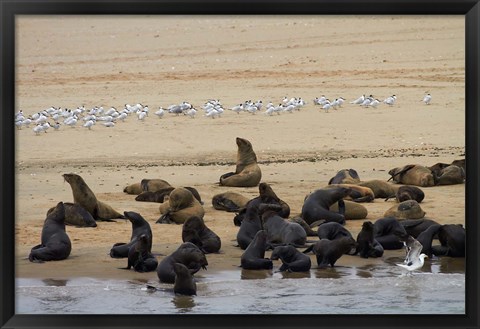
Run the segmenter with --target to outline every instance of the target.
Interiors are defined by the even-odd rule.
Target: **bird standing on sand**
[[[406,250],[406,257],[403,264],[395,264],[409,271],[409,273],[418,269],[422,268],[424,264],[424,259],[429,257],[425,254],[421,253],[423,247],[421,243],[413,237],[409,235],[404,243]]]
[[[431,97],[430,93],[428,93],[424,96],[423,101],[426,105],[429,105],[431,101],[432,97]]]
[[[354,104],[361,104],[363,103],[365,99],[365,95],[363,95],[361,96],[355,100],[349,103]]]

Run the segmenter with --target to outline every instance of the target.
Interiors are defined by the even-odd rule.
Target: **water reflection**
[[[195,298],[191,296],[175,295],[173,299],[172,298],[172,302],[175,306],[181,313],[186,312],[184,313],[191,311],[196,305],[194,299]]]
[[[55,286],[59,287],[62,286],[66,286],[69,280],[65,280],[55,279],[47,278],[49,279],[43,279],[42,282],[47,286]]]
[[[241,280],[245,280],[266,279],[272,277],[272,270],[248,270],[242,269],[241,272]]]
[[[295,279],[306,278],[310,278],[311,276],[311,275],[310,271],[306,272],[289,272],[284,271],[280,272],[277,272],[281,274],[282,279]]]

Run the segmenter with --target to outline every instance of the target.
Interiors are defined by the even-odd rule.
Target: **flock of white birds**
[[[97,125],[108,127],[115,127],[119,122],[123,122],[130,117],[135,117],[140,121],[144,121],[149,115],[149,106],[138,103],[134,105],[126,104],[120,112],[114,106],[106,110],[101,106],[96,106],[88,110],[83,106],[72,109],[52,107],[27,116],[21,110],[15,114],[15,126],[19,129],[33,127],[33,133],[39,135],[51,128],[57,130],[64,126],[76,127],[81,126],[90,130]],[[271,102],[265,105],[261,100],[255,101],[245,101],[228,109],[239,114],[243,112],[254,114],[258,112],[270,116],[298,111],[307,104],[302,98],[293,97],[293,98],[284,97],[284,99],[276,105]],[[163,118],[166,114],[178,116],[182,115],[192,118],[196,117],[198,110],[188,102],[184,101],[180,104],[173,104],[165,109],[161,107],[153,113],[156,117]],[[392,95],[381,101],[371,95],[369,96],[363,95],[348,103],[359,106],[376,108],[382,103],[393,107],[397,99],[396,95]],[[206,101],[201,107],[204,117],[213,119],[222,116],[225,110],[219,99]],[[332,101],[323,95],[312,100],[314,104],[328,113],[330,109],[337,110],[344,104],[345,99],[341,97],[336,98]],[[431,95],[427,92],[422,100],[427,106],[431,103]]]

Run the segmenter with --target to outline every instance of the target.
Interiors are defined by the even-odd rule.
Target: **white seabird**
[[[404,264],[395,264],[398,266],[402,267],[410,272],[414,271],[423,267],[424,263],[424,259],[429,257],[425,254],[421,253],[423,247],[421,243],[410,235],[404,243],[406,250],[406,256]]]
[[[365,95],[363,95],[361,96],[355,100],[349,103],[354,104],[361,104],[363,103],[365,99]]]
[[[429,105],[431,101],[432,97],[428,92],[424,97],[423,100],[423,102],[427,105]]]

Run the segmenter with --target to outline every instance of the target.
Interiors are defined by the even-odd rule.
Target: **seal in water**
[[[174,287],[173,289],[175,294],[186,295],[190,296],[192,295],[196,295],[196,284],[194,279],[192,275],[187,267],[181,263],[174,263],[173,268],[175,275]]]
[[[362,229],[357,236],[357,246],[355,254],[359,253],[361,258],[367,258],[371,257],[373,258],[377,258],[382,256],[384,252],[382,245],[374,238],[374,227],[373,223],[369,221],[365,221],[362,226]]]
[[[400,203],[392,207],[385,212],[384,217],[393,217],[399,220],[406,219],[419,219],[424,217],[426,213],[423,211],[417,201],[413,200],[408,200]]]
[[[330,187],[342,187],[349,188],[350,190],[349,195],[344,199],[349,200],[351,200],[355,202],[373,202],[375,198],[375,196],[373,192],[370,188],[362,186],[351,184],[331,184],[327,186]]]
[[[95,195],[85,182],[81,176],[71,173],[69,174],[64,174],[62,175],[65,181],[69,183],[71,187],[75,204],[79,204],[81,206],[91,214],[95,220],[106,220],[106,221],[119,218],[124,219],[126,218],[108,205],[98,200]]]
[[[279,269],[280,272],[286,271],[291,272],[305,272],[310,270],[311,266],[311,261],[310,257],[300,252],[294,247],[290,245],[285,246],[278,246],[273,249],[270,259],[272,260],[276,260],[280,259],[282,261],[282,265]]]
[[[168,224],[170,223],[183,224],[188,218],[196,216],[196,217],[203,218],[205,212],[202,206],[198,200],[194,198],[193,194],[188,190],[184,188],[180,187],[181,188],[176,188],[170,193],[168,201],[168,207],[165,211],[161,205],[159,209],[162,214],[156,223],[164,223]]]
[[[248,140],[237,137],[236,141],[238,148],[237,155],[236,168],[235,172],[230,172],[225,174],[220,177],[220,185],[235,187],[253,187],[259,184],[262,176],[260,168],[257,163],[257,158],[255,153],[253,150],[252,145]]]
[[[275,211],[267,210],[262,214],[262,220],[264,224],[264,228],[267,233],[267,240],[269,246],[283,245],[287,244],[292,245],[296,247],[301,247],[305,245],[307,238],[306,232],[301,226],[301,225],[287,220],[277,215]]]
[[[41,244],[38,245],[32,248],[29,257],[29,261],[34,262],[39,262],[57,260],[64,260],[69,256],[72,248],[70,239],[65,230],[65,208],[63,202],[59,202],[53,211],[48,214],[44,222],[41,235]]]
[[[405,246],[401,240],[406,238],[407,234],[405,230],[401,224],[394,218],[381,218],[376,220],[374,224],[374,237],[382,246],[386,250],[392,250],[401,249]]]
[[[412,164],[401,167],[394,168],[389,171],[389,175],[391,175],[389,181],[393,179],[395,183],[425,187],[434,186],[434,178],[431,170],[427,167],[420,165],[416,165]]]
[[[228,191],[223,193],[217,194],[212,198],[212,204],[215,209],[230,212],[238,212],[245,207],[249,200],[248,198],[240,194],[235,192]]]
[[[319,189],[307,196],[302,207],[301,217],[309,224],[311,224],[316,221],[324,219],[328,222],[333,221],[341,224],[345,224],[345,217],[343,214],[345,209],[343,199],[345,197],[350,194],[350,189],[342,187],[334,187],[330,188],[325,188]],[[328,209],[335,203],[339,202],[340,213],[336,213]]]
[[[280,205],[281,208],[277,211],[278,215],[284,218],[288,218],[290,214],[290,209],[289,205],[278,197],[273,190],[269,184],[263,182],[259,184],[259,196],[252,199],[247,202],[245,208],[241,209],[239,213],[234,218],[234,224],[239,227],[245,216],[248,207],[261,205],[259,204],[263,203],[268,204]]]
[[[353,169],[343,169],[339,171],[338,171],[336,175],[329,180],[328,185],[335,184],[355,184],[360,182],[360,179],[358,173]]]
[[[399,187],[398,186],[393,184],[386,181],[378,180],[368,180],[370,181],[366,181],[358,183],[359,186],[362,186],[370,188],[373,191],[375,198],[391,198],[395,196],[397,191]]]
[[[265,230],[261,230],[256,233],[254,238],[244,252],[241,257],[241,267],[244,269],[256,270],[271,269],[273,268],[273,264],[271,260],[264,258],[267,245],[267,234]]]
[[[316,256],[318,268],[325,268],[329,266],[333,267],[337,260],[343,255],[347,253],[351,250],[355,248],[356,244],[355,240],[350,237],[344,237],[337,239],[333,240],[323,239],[317,242],[313,245],[304,251],[304,254],[312,250]]]
[[[151,250],[152,242],[153,237],[150,225],[139,213],[133,212],[129,212],[125,211],[124,214],[127,219],[131,222],[132,226],[132,231],[131,238],[129,243],[115,243],[111,249],[110,254],[111,258],[124,258],[128,257],[129,250],[131,246],[133,246],[141,235],[145,235],[147,240],[147,250],[150,254]]]
[[[208,263],[204,253],[195,245],[189,242],[186,242],[179,246],[179,248],[171,254],[163,259],[159,264],[157,268],[157,274],[160,282],[169,283],[175,283],[175,274],[173,266],[176,263],[180,263],[186,266],[191,274],[195,274],[197,272],[202,268],[206,270],[206,266],[208,266]]]
[[[79,227],[97,227],[97,223],[90,213],[78,204],[66,202],[64,203],[65,211],[65,224],[74,226]],[[47,216],[53,211],[56,207],[51,207],[47,212]]]
[[[155,271],[158,265],[157,259],[152,255],[150,251],[151,247],[151,238],[145,234],[141,234],[133,245],[129,248],[128,255],[128,260],[127,269],[133,268],[136,272],[148,272]]]
[[[184,222],[182,229],[182,238],[183,242],[190,242],[194,244],[199,248],[205,253],[215,253],[219,251],[221,247],[221,241],[220,237],[207,227],[202,219],[194,216],[195,217],[191,217]]]

